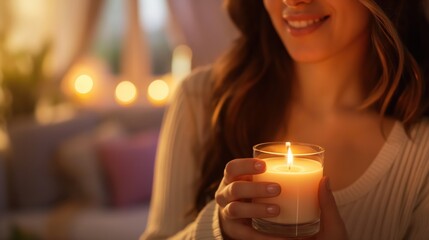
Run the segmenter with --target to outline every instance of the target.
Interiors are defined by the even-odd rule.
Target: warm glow
[[[118,103],[125,105],[131,104],[132,103],[136,100],[137,96],[137,89],[135,85],[132,82],[128,81],[121,81],[117,86],[115,92],[115,97]]]
[[[88,75],[86,74],[82,74],[77,77],[74,83],[74,87],[76,92],[82,94],[88,94],[93,88],[94,82],[92,78]]]
[[[293,154],[291,148],[291,144],[290,142],[286,142],[287,156],[287,166],[290,167],[293,165]]]
[[[113,99],[113,89],[108,89],[110,77],[103,63],[98,59],[86,57],[81,59],[68,70],[61,84],[61,88],[65,95],[71,97],[76,101],[83,105],[87,106],[94,105],[106,102],[106,95],[109,94],[111,99]]]
[[[174,49],[172,61],[172,75],[174,80],[176,81],[180,81],[184,79],[191,71],[192,63],[192,51],[188,46],[184,45],[180,45]]]
[[[159,104],[163,103],[167,100],[170,90],[168,84],[163,80],[155,80],[149,85],[148,90],[148,96],[150,101],[155,104]]]

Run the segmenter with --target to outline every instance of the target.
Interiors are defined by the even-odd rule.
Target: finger
[[[216,201],[219,205],[223,207],[230,202],[235,201],[246,199],[274,197],[280,194],[281,190],[280,185],[276,183],[258,182],[235,181],[228,185],[224,188],[218,192],[217,192],[215,197]]]
[[[271,204],[256,203],[242,202],[236,201],[228,204],[221,211],[223,216],[230,219],[256,218],[264,218],[273,217],[277,216],[280,212],[279,206]]]
[[[235,181],[241,177],[248,175],[250,175],[259,174],[264,172],[266,166],[264,161],[256,159],[250,158],[244,158],[240,159],[235,159],[227,163],[225,167],[224,174],[223,183],[227,185],[232,182]]]
[[[345,226],[343,221],[338,210],[335,199],[332,193],[329,183],[329,178],[325,177],[320,181],[319,192],[319,202],[321,210],[321,231],[336,233],[336,236],[330,239],[347,239],[347,233],[345,230]]]

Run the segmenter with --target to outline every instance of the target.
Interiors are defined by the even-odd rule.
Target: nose
[[[286,6],[290,7],[294,7],[304,4],[308,4],[313,1],[311,0],[283,0],[283,2]]]

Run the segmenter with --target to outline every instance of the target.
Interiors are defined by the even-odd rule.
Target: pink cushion
[[[102,143],[98,147],[101,163],[105,171],[111,195],[111,199],[114,206],[119,207],[129,207],[149,200],[151,195],[153,172],[158,135],[158,131],[145,132],[129,138],[119,138]]]

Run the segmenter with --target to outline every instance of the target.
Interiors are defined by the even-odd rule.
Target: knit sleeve
[[[428,239],[429,233],[429,168],[428,173],[423,185],[422,190],[419,195],[419,198],[416,206],[413,212],[413,216],[412,217],[410,226],[407,233],[406,239],[412,239],[419,240]],[[429,157],[427,160],[429,161]]]
[[[421,145],[417,152],[421,154],[421,164],[418,170],[414,171],[417,176],[421,176],[420,181],[420,186],[416,200],[415,206],[413,210],[411,221],[406,235],[406,239],[414,239],[418,240],[423,239],[428,239],[429,233],[429,121],[425,121],[420,125],[419,132],[418,130],[420,136],[418,141]]]
[[[204,209],[200,212],[196,220],[192,223],[188,225],[186,229],[183,230],[172,238],[168,238],[171,240],[188,239],[202,239],[219,240],[223,240],[222,234],[219,223],[218,214],[218,205],[213,201],[206,205]]]
[[[218,230],[216,208],[215,204],[208,205],[198,215],[191,213],[196,193],[198,179],[200,178],[199,170],[198,159],[202,146],[199,135],[198,126],[200,126],[200,119],[201,100],[196,93],[200,92],[194,85],[201,86],[201,81],[193,81],[202,79],[187,79],[192,81],[185,81],[177,89],[164,118],[157,153],[155,168],[154,182],[151,203],[146,229],[140,239],[204,239],[204,236],[209,236],[214,240]]]

